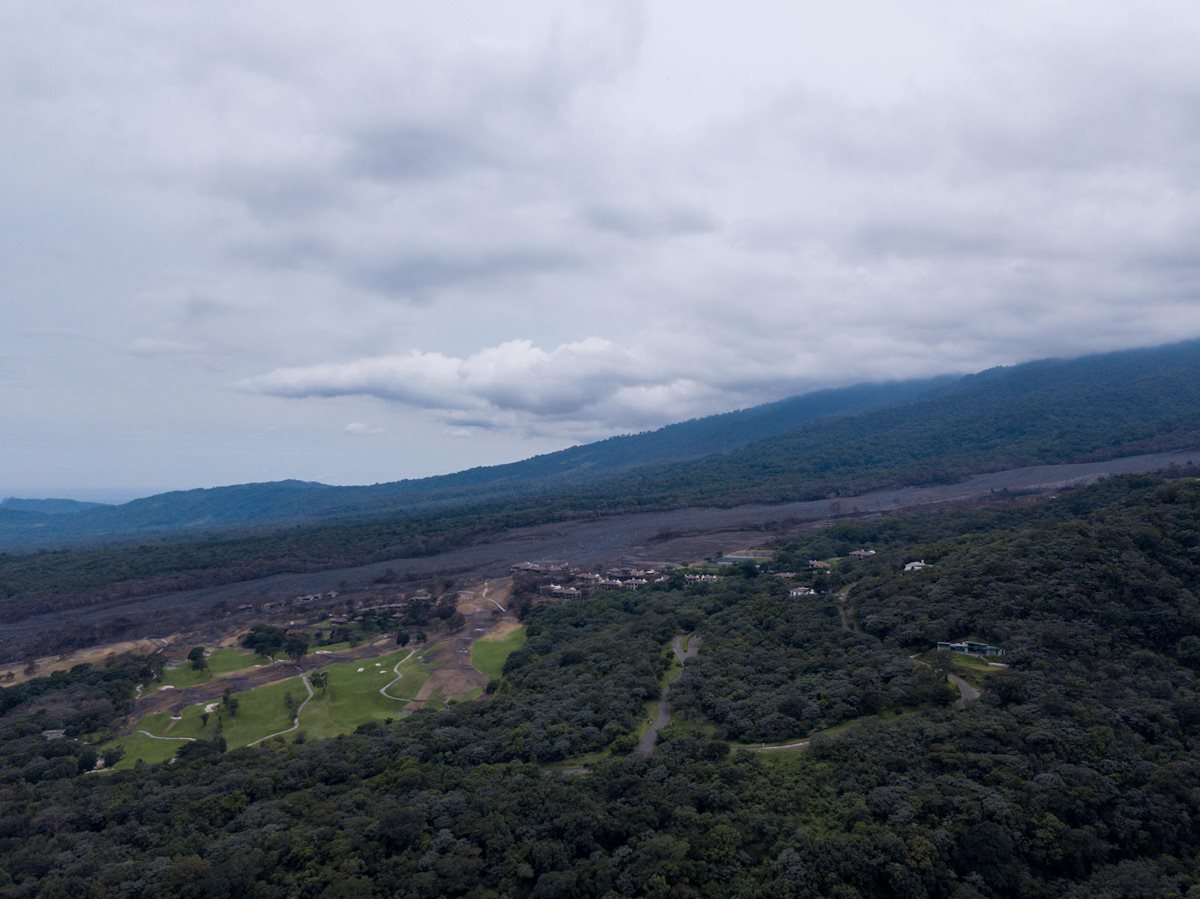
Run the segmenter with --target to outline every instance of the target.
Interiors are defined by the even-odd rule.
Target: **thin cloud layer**
[[[349,436],[358,437],[363,437],[378,436],[386,433],[386,429],[381,427],[361,422],[350,422],[344,429],[344,433]]]
[[[361,395],[437,412],[445,423],[460,431],[470,428],[489,430],[502,425],[534,430],[542,423],[556,421],[604,430],[689,410],[699,381],[685,376],[669,374],[661,364],[653,363],[640,354],[597,337],[546,351],[522,339],[483,349],[467,358],[415,352],[401,356],[376,357],[344,363],[285,368],[240,382],[243,390],[291,398]],[[709,388],[704,399],[713,401],[718,390]]]
[[[93,427],[141,435],[147,416],[191,434],[185,445],[224,445],[222,480],[274,475],[368,481],[489,461],[858,380],[923,375],[1200,336],[1200,15],[1192,4],[1023,3],[986,7],[856,2],[818,10],[786,4],[621,3],[572,8],[543,2],[329,7],[309,2],[109,7],[86,14],[64,0],[20,1],[0,9],[0,107],[7,121],[3,261],[10,283],[0,325],[0,355],[24,382],[1,398],[16,425],[59,446],[58,471],[105,463]],[[53,363],[17,335],[65,324],[110,349]],[[349,456],[336,436],[346,422],[380,421],[387,434]],[[200,482],[215,456],[170,449],[181,485]],[[242,434],[263,419],[278,419],[278,445],[242,445]],[[47,484],[46,457],[31,453],[17,468]],[[299,468],[262,473],[264,451]],[[138,471],[124,445],[106,460]],[[52,423],[87,420],[97,423],[70,433]]]

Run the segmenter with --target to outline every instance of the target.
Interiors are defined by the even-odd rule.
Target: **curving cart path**
[[[301,679],[306,689],[308,695],[298,708],[294,717],[292,726],[282,731],[265,736],[247,744],[247,746],[254,746],[265,741],[277,736],[281,736],[294,731],[298,730],[302,713],[305,707],[315,694],[308,680],[307,674],[301,673]]]

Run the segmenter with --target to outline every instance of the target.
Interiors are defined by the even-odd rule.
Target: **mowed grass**
[[[185,707],[181,719],[175,722],[166,711],[144,717],[134,726],[135,732],[102,745],[99,749],[121,744],[126,753],[113,770],[131,769],[139,759],[151,764],[168,760],[185,744],[183,740],[157,740],[135,731],[143,730],[156,736],[213,740],[220,731],[231,751],[290,728],[295,714],[308,695],[300,676],[234,694],[238,701],[237,715],[219,714],[223,706],[219,698]],[[328,665],[318,670],[330,676],[326,690],[315,689],[313,697],[304,708],[298,730],[284,735],[290,741],[301,731],[309,739],[320,739],[350,733],[364,723],[399,718],[409,698],[414,697],[432,673],[432,668],[422,662],[421,654],[405,648],[384,656]],[[206,726],[203,720],[205,706],[213,707]],[[389,695],[381,695],[380,689],[390,684]]]
[[[433,670],[422,662],[419,654],[406,649],[388,655],[326,666],[319,671],[329,674],[328,688],[316,690],[314,698],[305,708],[299,725],[307,738],[320,739],[353,732],[360,725],[373,721],[381,722],[399,718],[407,699],[393,697],[414,697]],[[381,689],[396,679],[396,665],[407,658],[398,668],[401,677],[389,688],[387,697],[380,693]]]
[[[144,730],[156,736],[177,737],[211,740],[217,736],[219,727],[229,749],[242,747],[271,734],[286,730],[292,723],[294,712],[288,708],[286,697],[291,694],[294,708],[298,708],[308,694],[298,676],[236,695],[238,706],[237,715],[218,714],[222,707],[220,699],[186,707],[180,721],[173,721],[167,712],[146,716],[135,725],[135,730]],[[125,756],[114,766],[117,770],[132,767],[139,758],[149,763],[163,761],[174,755],[183,744],[182,740],[156,740],[136,732],[106,744],[101,749],[116,744],[125,747]],[[202,718],[205,706],[216,705],[206,726]]]
[[[526,629],[522,625],[504,637],[484,637],[474,643],[471,653],[471,664],[491,681],[497,680],[502,676],[504,664],[512,653],[526,645]]]
[[[261,664],[271,664],[272,660],[268,657],[235,647],[223,647],[214,651],[207,659],[209,666],[207,670],[197,671],[192,668],[191,662],[184,660],[177,667],[164,671],[162,684],[183,688],[206,682],[218,676],[246,669]]]
[[[109,748],[114,745],[121,745],[125,751],[124,757],[113,766],[113,770],[122,770],[134,767],[138,760],[151,764],[163,762],[172,757],[184,745],[184,741],[174,741],[156,740],[141,734],[135,733],[106,744],[102,748]]]

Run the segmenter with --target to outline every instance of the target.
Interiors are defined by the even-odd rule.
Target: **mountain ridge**
[[[337,486],[294,479],[172,491],[90,511],[87,516],[67,522],[13,518],[0,508],[0,548],[71,540],[171,531],[286,524],[337,516],[389,514],[418,505],[450,504],[502,495],[535,485],[538,489],[582,481],[642,465],[680,461],[732,449],[822,417],[859,414],[877,408],[909,402],[944,388],[955,376],[860,385],[813,392],[754,407],[676,423],[651,431],[615,437],[505,464],[475,467],[448,474],[367,485]]]
[[[851,494],[894,484],[947,482],[968,474],[1041,463],[1081,461],[1200,446],[1200,340],[1155,347],[994,368],[974,374],[833,389],[600,441],[498,466],[483,466],[445,475],[363,486],[341,487],[295,480],[171,492],[64,516],[0,510],[0,549],[23,549],[131,539],[207,535],[268,528],[356,522],[470,510],[519,512],[518,518],[707,503],[774,502]]]

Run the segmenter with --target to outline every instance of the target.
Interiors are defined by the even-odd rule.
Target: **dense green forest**
[[[82,736],[120,714],[146,659],[80,669],[4,691],[0,730],[0,896],[725,896],[761,897],[1200,896],[1200,601],[1200,481],[1127,476],[1068,493],[1051,502],[843,524],[784,548],[782,564],[872,546],[875,557],[839,562],[817,597],[790,598],[786,581],[746,568],[711,586],[664,586],[529,608],[527,646],[510,657],[498,689],[481,701],[362,729],[352,737],[223,753],[210,744],[191,744],[175,764],[111,774],[86,774],[87,744],[36,736],[54,726]],[[631,755],[640,723],[667,667],[671,635],[701,632],[702,649],[675,684],[677,713],[649,760]],[[953,667],[984,689],[978,701],[956,708],[942,678],[953,658],[928,651],[934,641],[974,636],[1004,646],[1007,669]],[[805,749],[752,754],[734,743],[808,736]],[[933,567],[905,573],[913,558],[925,558]]]

